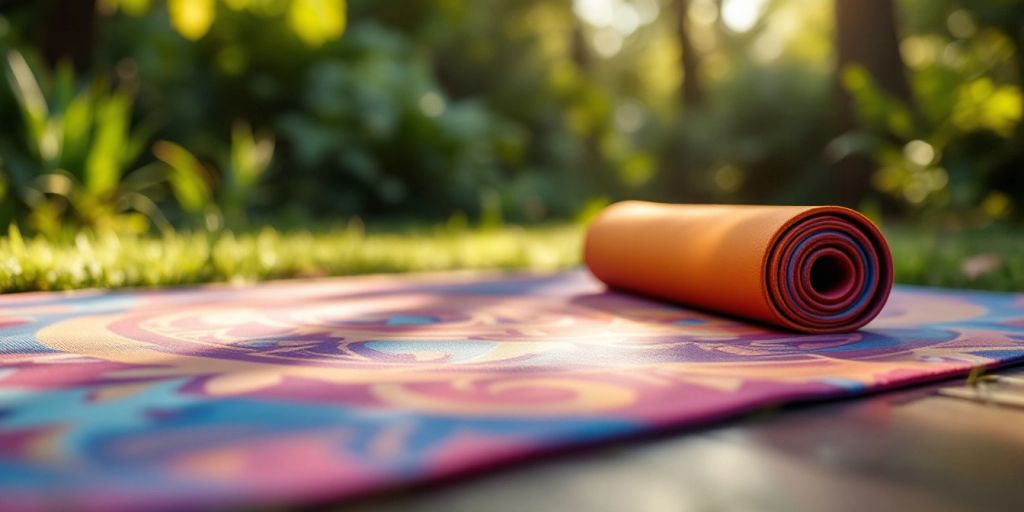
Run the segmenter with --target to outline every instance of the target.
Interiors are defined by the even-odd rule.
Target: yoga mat
[[[627,200],[606,208],[587,229],[584,259],[593,274],[610,286],[802,332],[819,334],[851,332],[867,324],[882,308],[892,288],[892,260],[886,241],[876,227],[860,213],[842,207],[748,206],[724,205],[671,205]]]
[[[582,270],[550,275],[443,274],[290,281],[235,288],[224,286],[158,291],[39,293],[0,296],[0,510],[179,510],[211,507],[289,505],[337,500],[470,473],[513,461],[587,445],[720,420],[768,405],[848,396],[905,384],[965,374],[969,369],[1024,360],[1024,295],[897,287],[882,313],[864,329],[848,334],[802,335],[611,291]]]

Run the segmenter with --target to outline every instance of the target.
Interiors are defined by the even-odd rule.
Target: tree
[[[857,65],[865,69],[882,90],[913,108],[912,94],[906,76],[905,66],[900,53],[896,14],[893,0],[835,0],[835,23],[836,78],[835,83],[838,107],[835,128],[839,135],[856,127],[855,104],[841,82],[842,73],[848,66]],[[874,164],[867,157],[849,156],[838,162],[836,170],[839,174],[840,196],[845,204],[854,206],[870,192],[870,179]]]
[[[684,106],[690,107],[701,104],[704,95],[702,86],[700,82],[700,56],[694,47],[689,33],[688,20],[689,0],[674,0],[677,21],[676,34],[681,53],[680,62],[683,77],[682,88],[682,102]]]
[[[96,36],[97,13],[95,0],[58,0],[58,1],[43,3],[42,10],[44,29],[38,32],[40,39],[38,43],[48,64],[52,67],[62,62],[68,63],[78,72],[84,71],[91,65]]]

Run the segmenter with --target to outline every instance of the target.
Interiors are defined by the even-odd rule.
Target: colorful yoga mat
[[[463,473],[556,450],[717,420],[770,404],[832,398],[965,373],[968,369],[1024,360],[1024,295],[896,287],[882,313],[862,331],[847,334],[801,335],[609,291],[581,270],[562,274],[505,276],[472,274],[349,278],[275,283],[242,288],[217,287],[149,292],[34,293],[0,297],[0,509],[167,509],[243,505],[294,504],[334,500]]]

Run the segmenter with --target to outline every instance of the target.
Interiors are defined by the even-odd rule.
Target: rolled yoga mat
[[[890,294],[893,275],[891,253],[881,232],[863,215],[843,207],[700,205],[671,205],[627,200],[607,207],[587,229],[583,260],[594,275],[611,287],[809,333],[846,333],[864,326],[878,314]]]

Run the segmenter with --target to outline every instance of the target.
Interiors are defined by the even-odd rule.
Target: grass
[[[932,286],[1008,291],[1024,291],[1024,230],[1013,227],[1004,227],[950,231],[902,226],[897,226],[885,230],[894,258],[896,282]]]
[[[17,230],[0,239],[0,291],[61,290],[96,287],[109,288],[166,286],[210,282],[251,282],[277,278],[462,269],[506,268],[557,269],[575,265],[578,261],[582,232],[577,226],[569,224],[527,228],[507,227],[485,229],[452,227],[414,228],[368,233],[358,223],[339,229],[282,232],[268,228],[254,232],[184,233],[140,237],[81,233],[68,241],[55,243],[41,237],[23,238]]]
[[[357,223],[344,228],[285,232],[269,229],[243,233],[178,233],[159,236],[123,236],[81,233],[60,243],[39,237],[23,238],[16,229],[0,239],[0,291],[60,290],[95,287],[108,288],[167,286],[219,281],[246,282],[293,277],[465,269],[521,268],[551,270],[578,266],[582,228],[575,224],[523,227],[472,228],[445,226],[366,231]],[[1007,228],[975,231],[943,232],[901,227],[886,230],[895,258],[897,282],[924,285],[1018,291],[1024,289],[1024,235]]]

